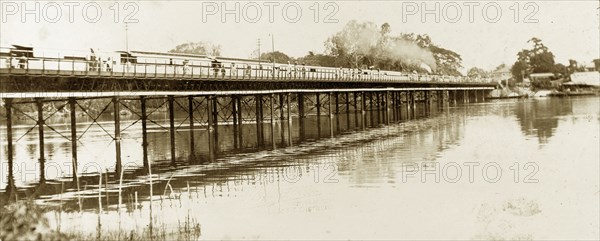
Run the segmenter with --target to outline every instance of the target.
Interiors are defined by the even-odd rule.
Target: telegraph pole
[[[260,63],[261,60],[261,40],[259,37],[257,41],[258,51],[258,59]]]
[[[125,29],[126,37],[125,35],[126,39],[125,38],[126,42],[126,49],[127,53],[129,53],[129,49],[128,38],[128,25],[126,21],[125,23]]]
[[[275,54],[274,39],[274,34],[270,34],[272,42],[272,51],[271,53],[273,57],[273,63],[272,61],[273,67],[273,72],[275,69]]]

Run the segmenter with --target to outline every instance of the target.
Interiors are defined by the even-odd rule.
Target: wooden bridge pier
[[[215,158],[215,140],[214,123],[213,125],[214,120],[212,110],[213,112],[213,102],[215,98],[215,96],[206,96],[207,108],[206,106],[207,112],[207,116],[208,124],[207,122],[208,142],[208,153],[209,153],[208,157],[209,161],[213,161]],[[258,114],[257,117],[258,119]],[[257,124],[258,126],[258,121]]]
[[[238,96],[234,95],[232,96],[231,97],[231,107],[233,122],[232,121],[233,128],[232,132],[233,136],[233,145],[234,149],[241,149],[240,145],[239,144],[239,135],[240,137],[239,128],[238,115],[239,109],[237,100]]]
[[[71,97],[68,101],[69,105],[70,115],[71,144],[71,150],[72,148],[71,155],[72,173],[73,181],[77,181],[78,175],[77,176],[78,165],[77,167],[78,163],[77,157],[78,159],[77,150],[77,144],[78,140],[77,136],[76,119],[76,103],[77,105],[76,99]]]
[[[345,102],[346,120],[346,129],[349,130],[351,129],[351,125],[350,110],[350,103],[349,96],[350,96],[349,92],[345,92]]]
[[[14,169],[14,152],[13,141],[12,114],[13,112],[12,107],[12,103],[13,99],[6,99],[5,102],[6,117],[7,127],[7,134],[6,138],[7,142],[7,153],[8,171],[8,175],[7,186],[6,190],[8,190],[12,193],[13,189],[15,188]]]
[[[285,134],[286,130],[285,125],[285,108],[284,110],[285,102],[285,97],[283,93],[279,93],[278,95],[279,101],[279,109],[280,117],[279,115],[280,132],[281,146],[286,146],[286,141]]]
[[[365,92],[361,92],[360,97],[361,95],[361,130],[365,130],[366,126],[366,97],[365,99],[366,95]]]
[[[291,95],[292,94],[288,93],[285,95],[287,96],[286,100],[287,104],[287,119],[288,139],[287,137],[288,142],[288,146],[292,146],[293,142],[292,137],[292,127],[293,125],[291,115]]]
[[[148,120],[146,105],[146,99],[145,95],[140,97],[141,112],[142,134],[142,152],[143,164],[144,170],[148,170],[149,165],[148,160],[148,150],[147,129],[147,118]]]
[[[352,93],[353,103],[353,108],[354,122],[353,129],[358,129],[360,124],[359,123],[359,103],[358,98],[359,94],[358,92],[354,92]]]
[[[37,120],[38,129],[39,153],[39,157],[40,179],[40,183],[44,183],[45,181],[45,174],[44,176],[45,164],[44,131],[45,119],[44,121],[43,112],[43,101],[42,103],[43,98],[36,98],[37,114],[38,119]]]
[[[322,130],[321,127],[321,100],[320,93],[316,92],[318,93],[315,93],[315,106],[316,110],[317,134],[317,138],[320,139]]]
[[[300,141],[304,141],[305,139],[305,120],[306,116],[305,109],[305,103],[304,94],[302,93],[297,93],[298,111],[299,131],[299,135]]]
[[[274,94],[270,94],[269,96],[269,100],[270,118],[270,133],[272,149],[274,150],[278,147],[276,147],[275,134],[275,122],[274,118],[275,114],[274,109],[275,108],[274,101]]]
[[[243,112],[242,99],[244,99],[244,97],[240,95],[236,96],[236,111],[238,124],[237,125],[237,129],[238,137],[237,135],[238,145],[238,149],[243,149],[244,147],[244,140],[243,135],[244,137],[243,127],[243,123],[244,121],[243,116]]]
[[[262,96],[258,94],[256,95],[255,96],[255,105],[256,129],[257,146],[261,147],[263,146],[263,135],[262,126],[263,128],[262,121],[263,121],[262,114]]]
[[[195,137],[194,135],[195,127],[194,122],[195,124],[194,117],[195,107],[194,102],[194,98],[193,96],[189,96],[187,97],[188,103],[188,108],[189,130],[189,136],[190,148],[188,156],[188,163],[190,164],[194,163],[196,159],[195,154],[195,140],[194,142]],[[236,149],[237,147],[237,139],[235,138],[234,137]],[[233,129],[237,131],[236,127]],[[234,123],[235,125],[235,120]]]
[[[330,91],[328,94],[328,113],[329,127],[330,137],[334,137],[333,119],[335,118],[332,108],[332,97],[333,95]]]
[[[339,92],[338,94],[337,92],[333,94],[335,102],[334,101],[335,110],[334,114],[336,130],[336,133],[339,133],[340,131],[340,122],[339,115],[340,117],[339,104]]]
[[[202,128],[206,133],[208,148],[204,159],[214,161],[220,153],[219,132],[219,125],[231,125],[233,134],[232,142],[234,151],[247,147],[275,149],[281,146],[292,146],[294,136],[302,141],[307,139],[306,118],[316,113],[316,138],[324,138],[322,122],[323,114],[327,115],[329,132],[329,138],[341,133],[344,126],[348,131],[355,128],[364,129],[384,124],[388,125],[406,119],[416,119],[417,108],[424,108],[427,112],[436,106],[441,111],[447,103],[457,103],[459,99],[466,103],[470,102],[470,95],[474,95],[474,101],[484,101],[486,90],[456,89],[446,90],[442,89],[370,90],[361,89],[356,91],[347,91],[332,90],[308,92],[281,92],[218,94],[182,95],[172,94],[149,97],[142,95],[127,98],[119,95],[90,98],[109,100],[107,107],[112,106],[114,132],[109,134],[113,137],[115,154],[114,158],[115,170],[118,175],[123,169],[122,132],[128,128],[122,129],[121,108],[125,107],[129,110],[128,101],[139,103],[139,119],[141,123],[141,137],[142,161],[144,170],[149,167],[150,157],[148,139],[148,121],[157,124],[148,117],[155,111],[148,111],[148,100],[152,99],[164,101],[168,115],[168,125],[163,127],[168,138],[169,151],[168,160],[172,166],[178,164],[176,142],[178,128],[183,127],[188,132],[185,139],[189,138],[189,148],[186,148],[188,163],[193,163],[204,156],[197,154],[198,134],[196,129]],[[65,108],[69,111],[70,125],[70,135],[64,136],[70,143],[73,181],[77,180],[79,142],[77,116],[78,112],[89,114],[78,102],[88,97],[68,97],[63,100],[39,98],[27,101],[21,101],[16,104],[32,104],[35,108],[37,117],[31,117],[35,122],[38,133],[39,168],[44,171],[47,157],[44,149],[46,132],[54,129],[46,123],[45,102],[66,101]],[[14,151],[13,127],[15,108],[14,98],[4,98],[7,123],[7,154],[9,177],[13,177]],[[256,131],[256,145],[243,142],[245,133],[243,131],[245,119],[255,119]],[[186,111],[186,120],[176,126],[177,111]],[[292,121],[292,108],[297,108],[297,128]],[[43,171],[39,175],[40,182],[44,182],[46,178]],[[291,106],[292,97],[296,98],[297,106]],[[346,118],[345,123],[340,125],[342,115]],[[406,108],[406,117],[402,118],[403,108]],[[312,102],[311,107],[307,108],[307,101]],[[270,125],[265,127],[265,117]],[[265,128],[269,128],[270,133],[265,134]]]
[[[169,122],[169,131],[170,155],[171,165],[174,166],[176,165],[176,151],[175,134],[175,129],[174,112],[175,114],[174,105],[174,96],[170,95],[166,98],[168,98],[168,102]],[[115,116],[119,116],[119,114],[115,108],[115,112],[114,114]],[[120,151],[119,154],[117,155],[120,155]],[[216,121],[215,124],[217,123]],[[216,131],[216,126],[215,129]]]

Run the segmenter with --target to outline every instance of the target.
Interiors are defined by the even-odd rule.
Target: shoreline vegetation
[[[131,214],[122,214],[119,210],[119,220],[112,220],[108,222],[118,222],[118,228],[102,227],[107,221],[103,219],[104,213],[101,207],[97,212],[96,231],[92,233],[83,231],[76,229],[70,229],[62,227],[63,221],[63,211],[61,208],[47,207],[36,204],[33,200],[21,200],[6,205],[0,208],[0,240],[54,240],[58,241],[71,240],[171,240],[198,240],[201,234],[201,227],[199,221],[191,215],[190,209],[184,217],[178,217],[177,226],[168,226],[164,223],[160,223],[157,218],[152,218],[154,212],[150,211],[150,222],[134,229],[122,229],[121,224],[125,219],[126,215],[133,215]],[[174,195],[171,193],[166,199],[180,199],[182,195]],[[72,211],[76,215],[82,215],[85,211]],[[158,209],[162,207],[162,201],[159,201]],[[164,200],[162,194],[159,200]],[[101,199],[102,195],[97,198]]]
[[[29,198],[21,200],[15,196],[16,201],[0,206],[0,240],[129,240],[198,240],[201,234],[201,225],[188,204],[184,206],[182,202],[192,202],[192,190],[187,182],[187,189],[173,190],[169,180],[165,186],[162,194],[155,195],[151,166],[149,166],[148,183],[150,190],[147,217],[139,216],[144,214],[127,211],[129,206],[141,210],[142,206],[138,201],[136,191],[134,199],[123,199],[123,171],[119,177],[118,192],[118,202],[116,206],[103,206],[103,200],[108,192],[108,187],[103,185],[103,175],[99,175],[98,188],[90,191],[97,192],[98,208],[93,213],[82,209],[81,193],[77,197],[80,210],[74,210],[67,212],[63,208],[62,195],[59,195],[59,204],[55,206],[46,206],[37,204],[33,199]],[[173,225],[172,219],[170,223],[163,222],[159,215],[164,216],[163,204],[172,206],[176,201],[187,214],[183,215],[175,215],[177,225]],[[95,231],[83,231],[79,225],[87,225],[86,221],[91,224],[95,223]],[[63,215],[81,220],[71,227],[63,227],[69,223],[69,217],[63,217]],[[108,217],[115,208],[118,215],[118,220]],[[122,229],[129,220],[136,223],[128,229]],[[85,218],[84,215],[91,215],[91,218],[96,217],[97,221]],[[195,189],[196,195],[199,189]]]

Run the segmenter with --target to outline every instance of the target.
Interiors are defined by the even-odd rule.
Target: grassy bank
[[[51,210],[35,204],[31,201],[19,201],[5,206],[0,209],[0,240],[141,240],[197,240],[200,236],[201,232],[200,225],[196,219],[188,215],[184,219],[179,221],[177,227],[168,227],[164,224],[160,225],[147,225],[140,230],[106,230],[102,228],[102,223],[97,223],[97,233],[86,233],[75,230],[60,230],[60,223],[52,227],[48,219],[48,214]],[[115,220],[107,220],[107,222],[111,222]]]

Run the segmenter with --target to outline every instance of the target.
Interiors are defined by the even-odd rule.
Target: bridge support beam
[[[300,140],[303,141],[305,140],[305,108],[304,104],[305,104],[304,98],[304,94],[303,93],[299,93],[297,94],[298,108],[299,130],[299,132]]]
[[[119,176],[121,172],[122,165],[121,146],[121,138],[120,117],[120,99],[117,97],[113,97],[113,108],[114,124],[115,128],[114,132],[115,150],[116,158],[115,171],[117,176]]]
[[[237,114],[238,118],[237,116],[238,126],[237,124],[238,130],[238,148],[242,149],[244,148],[243,139],[244,134],[243,131],[243,114],[242,99],[245,97],[240,95],[236,97],[236,98],[237,105],[236,103]]]
[[[44,149],[45,151],[44,136],[44,123],[45,125],[43,114],[43,99],[41,98],[36,98],[36,102],[38,118],[37,121],[38,128],[39,148],[39,156],[40,178],[40,183],[44,183],[45,181],[45,156]]]
[[[292,137],[293,139],[292,131],[292,127],[293,125],[291,115],[291,94],[289,93],[287,93],[287,99],[286,97],[287,105],[287,114],[288,136],[288,146],[292,146],[293,142]]]
[[[274,150],[276,149],[275,132],[275,123],[274,118],[275,114],[274,109],[275,108],[274,103],[274,94],[270,94],[269,96],[270,118],[270,127],[271,134],[270,132],[272,148]]]
[[[334,95],[330,92],[329,94],[328,92],[328,113],[329,125],[330,137],[333,138],[334,136],[333,122],[334,114],[332,108],[332,100],[333,102],[332,95]]]
[[[256,127],[257,147],[259,148],[263,146],[262,129],[262,96],[260,95],[255,95],[255,104],[256,112],[255,110],[256,123]]]
[[[73,182],[77,182],[78,178],[77,174],[78,166],[77,168],[78,163],[77,146],[77,140],[76,117],[76,103],[77,105],[76,99],[71,97],[68,101],[69,105],[70,115],[70,120],[71,142],[71,147],[72,169],[72,180]]]
[[[146,100],[145,96],[141,96],[140,98],[141,106],[141,112],[142,132],[142,148],[143,162],[144,170],[148,170],[149,163],[148,162],[148,151],[147,130],[147,117],[146,104]]]
[[[354,128],[358,128],[359,127],[358,116],[359,116],[358,111],[358,94],[357,92],[353,92],[354,112]]]
[[[447,105],[444,103],[448,102],[446,100],[446,95],[447,91],[443,90],[441,91],[440,92],[440,107],[443,108]]]
[[[194,129],[194,97],[192,96],[188,96],[188,105],[189,125],[189,130],[190,148],[188,157],[189,159],[188,161],[191,165],[195,160],[195,150]]]
[[[317,131],[317,136],[319,140],[321,137],[321,101],[320,94],[318,93],[315,94],[316,108],[316,113]]]
[[[385,96],[384,100],[385,102],[385,110],[384,108],[385,113],[385,117],[386,125],[389,125],[390,123],[390,93],[391,92],[388,91],[384,92]]]
[[[373,92],[368,92],[369,98],[369,107],[368,109],[370,117],[369,123],[369,127],[370,125],[372,128],[374,121],[374,116],[373,109],[374,111],[373,98]]]
[[[410,102],[412,106],[411,107],[411,108],[413,112],[414,114],[414,112],[417,107],[417,92],[415,91],[411,91],[410,94]]]
[[[14,156],[12,126],[12,103],[13,99],[8,97],[5,101],[6,116],[7,126],[7,134],[6,138],[7,144],[8,171],[7,190],[12,194],[15,187],[14,172]]]
[[[336,133],[340,134],[340,122],[339,118],[340,114],[339,109],[339,94],[340,93],[336,92],[332,95],[334,95],[335,105],[335,113],[334,117],[336,122]]]
[[[176,146],[175,139],[175,133],[174,112],[174,96],[170,95],[169,97],[168,95],[168,101],[169,121],[169,125],[170,143],[170,147],[171,165],[174,166],[176,165],[176,149],[175,151]]]
[[[215,160],[215,146],[214,129],[213,106],[213,102],[215,98],[214,96],[206,96],[207,107],[207,125],[208,141],[209,145],[208,146],[209,160],[211,161]]]
[[[411,119],[415,119],[416,107],[416,101],[415,97],[416,93],[415,91],[410,91],[409,93],[410,103],[410,107]]]
[[[401,96],[401,92],[394,92],[395,94],[395,101],[396,117],[396,121],[400,121],[402,118],[401,113],[402,105]]]
[[[238,119],[238,112],[239,107],[237,104],[237,96],[233,95],[232,97],[231,95],[231,107],[233,122],[233,145],[234,149],[238,149],[239,147],[239,142],[238,144],[240,134],[239,131],[238,124],[239,126]]]
[[[424,91],[422,92],[423,96],[423,100],[425,112],[428,113],[430,111],[431,101],[430,94],[431,96],[431,91]]]
[[[377,124],[378,126],[381,122],[382,124],[382,118],[381,116],[383,111],[382,108],[382,97],[380,92],[375,92],[376,98],[376,103],[375,101],[376,106],[376,110]]]
[[[346,109],[345,107],[346,113],[346,126],[347,130],[350,130],[351,128],[350,110],[350,106],[349,93],[347,92],[345,92],[345,101]]]
[[[406,119],[409,120],[410,118],[410,101],[409,92],[403,92],[404,98],[405,98],[406,110]]]
[[[398,102],[396,94],[396,91],[390,92],[391,96],[390,96],[392,107],[392,122],[396,122],[398,119]]]
[[[214,96],[213,95],[212,107],[212,111],[213,125],[214,153],[216,154],[220,153],[219,138],[219,110],[218,111],[219,102],[218,97]]]
[[[285,129],[285,121],[284,123],[285,117],[285,113],[284,109],[285,103],[284,95],[285,94],[281,93],[278,95],[279,99],[279,111],[280,115],[279,120],[280,128],[281,146],[286,146]]]
[[[457,104],[457,93],[458,91],[456,90],[454,90],[452,91],[453,95],[452,101],[454,106],[458,105]]]
[[[365,130],[366,126],[366,110],[365,112],[366,104],[366,96],[365,92],[361,92],[361,112],[361,129],[364,130]]]

